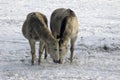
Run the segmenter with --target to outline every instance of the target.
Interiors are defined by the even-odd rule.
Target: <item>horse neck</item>
[[[44,36],[44,41],[48,44],[49,44],[55,41],[55,38],[54,37],[47,27],[46,27],[44,31],[44,34],[43,38]]]

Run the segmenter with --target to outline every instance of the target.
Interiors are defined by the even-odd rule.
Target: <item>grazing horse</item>
[[[72,64],[73,60],[73,55],[75,42],[77,38],[78,30],[78,23],[77,18],[74,12],[75,11],[70,10],[72,9],[59,8],[59,9],[54,10],[51,16],[50,24],[50,28],[52,32],[52,33],[56,39],[57,38],[59,41],[59,57],[60,61],[58,61],[62,64],[64,61],[65,54],[66,54],[68,50],[67,48],[69,40],[71,45],[70,52],[71,50],[70,61]]]
[[[47,19],[45,15],[41,13],[37,12],[33,12],[28,14],[26,19],[22,27],[22,32],[25,38],[28,39],[31,49],[32,60],[31,61],[32,65],[34,64],[35,56],[36,58],[35,53],[35,42],[38,41],[40,42],[39,47],[39,55],[38,64],[42,63],[41,62],[41,58],[44,48],[45,50],[45,59],[47,56],[47,50],[49,54],[50,52],[50,55],[54,62],[57,63],[59,62],[59,45],[57,39],[55,38],[54,37],[48,28],[47,23]]]

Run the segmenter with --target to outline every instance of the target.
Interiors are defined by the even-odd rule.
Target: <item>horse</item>
[[[33,66],[34,64],[34,62],[36,57],[35,52],[36,52],[35,48],[35,44],[38,40],[39,44],[39,55],[38,64],[40,64],[42,62],[41,59],[42,54],[44,49],[45,49],[45,58],[47,58],[47,53],[49,53],[54,62],[57,63],[59,62],[59,44],[57,40],[52,34],[48,28],[48,21],[45,15],[39,12],[32,12],[28,14],[24,23],[23,22],[22,31],[23,35],[29,42],[31,50],[32,59],[31,62]]]
[[[73,58],[74,48],[78,33],[78,22],[77,17],[73,10],[69,9],[61,8],[57,8],[59,9],[54,10],[52,14],[51,13],[50,24],[50,28],[52,32],[52,33],[57,40],[58,38],[59,44],[59,63],[62,63],[60,64],[64,63],[64,59],[66,54],[68,50],[68,46],[69,40],[71,45],[70,50],[71,54],[70,56],[70,60],[71,64],[73,62]]]

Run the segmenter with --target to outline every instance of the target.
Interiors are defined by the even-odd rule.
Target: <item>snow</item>
[[[0,0],[0,80],[119,80],[120,78],[120,25],[120,1],[118,0],[35,0]],[[54,64],[49,56],[47,60],[42,59],[43,63],[40,65],[37,64],[37,58],[34,66],[31,66],[31,61],[30,63],[31,58],[30,49],[28,42],[23,36],[21,32],[22,25],[25,19],[27,14],[30,12],[37,11],[41,12],[47,16],[48,20],[49,21],[52,11],[59,7],[69,8],[75,11],[76,14],[78,18],[79,24],[79,32],[77,41],[75,47],[74,60],[72,64],[71,65],[68,59],[70,55],[70,51],[67,53],[64,64]],[[38,58],[38,51],[36,54]],[[37,50],[38,48],[38,43],[37,45]]]

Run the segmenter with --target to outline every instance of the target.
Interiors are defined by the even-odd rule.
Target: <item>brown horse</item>
[[[28,14],[26,19],[22,27],[22,31],[25,38],[28,39],[31,49],[32,60],[31,61],[32,65],[34,64],[35,56],[36,58],[35,53],[35,42],[38,41],[40,42],[39,47],[39,58],[38,62],[40,65],[41,61],[41,57],[44,49],[45,47],[45,59],[47,56],[47,50],[49,54],[50,52],[50,55],[55,63],[57,63],[59,60],[59,46],[58,41],[57,41],[49,30],[47,24],[47,19],[45,15],[41,13],[37,12],[33,12]]]
[[[53,34],[55,38],[59,40],[59,53],[60,63],[63,63],[64,61],[65,54],[66,54],[68,50],[67,49],[68,43],[70,39],[71,47],[70,49],[71,53],[70,60],[72,64],[73,60],[74,45],[77,38],[78,30],[78,23],[77,18],[74,12],[75,11],[70,10],[72,9],[59,8],[59,9],[54,10],[51,16],[50,26],[52,33]]]

